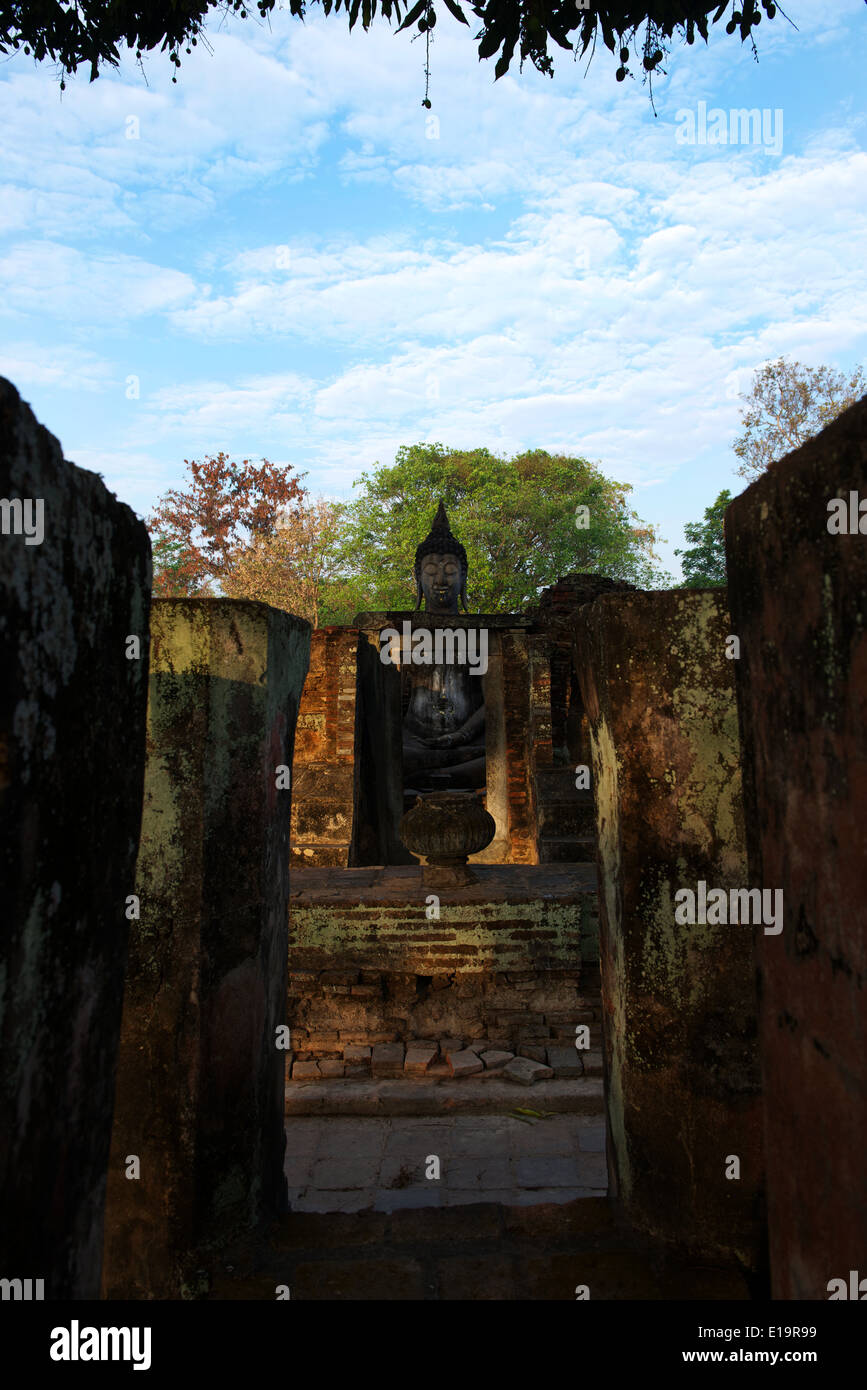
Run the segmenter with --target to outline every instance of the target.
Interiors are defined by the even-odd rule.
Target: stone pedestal
[[[784,931],[760,940],[761,1038],[768,1179],[768,1204],[773,1297],[783,1299],[826,1299],[830,1279],[849,1280],[850,1269],[867,1276],[867,931],[867,553],[867,497],[867,400],[863,400],[799,450],[785,458],[731,504],[725,518],[733,629],[741,638],[742,657],[737,669],[744,760],[747,837],[752,881],[784,892]],[[848,532],[829,533],[829,500],[840,498]]]
[[[283,1192],[282,1090],[285,1052],[277,1047],[277,1027],[285,1023],[290,796],[285,769],[291,766],[297,711],[309,655],[309,624],[257,602],[177,599],[154,602],[144,812],[136,884],[141,916],[132,926],[108,1186],[104,1288],[107,1296],[128,1298],[181,1297],[195,1292],[196,1257],[279,1206]],[[132,1155],[139,1159],[139,1177],[128,1176]]]
[[[754,926],[677,923],[675,895],[680,889],[749,888],[745,850],[733,664],[724,654],[731,627],[723,591],[681,591],[601,597],[577,616],[575,660],[591,730],[599,851],[600,928],[610,1188],[623,1218],[652,1238],[710,1257],[732,1259],[754,1268],[760,1261],[762,1164],[753,951]],[[741,1176],[727,1177],[734,1156]]]
[[[132,892],[141,816],[151,565],[147,529],[94,475],[64,461],[59,443],[36,420],[10,383],[0,378],[0,879],[2,883],[0,1095],[0,1273],[7,1278],[43,1278],[46,1299],[94,1299],[99,1291],[104,1197],[128,930],[126,899]]]

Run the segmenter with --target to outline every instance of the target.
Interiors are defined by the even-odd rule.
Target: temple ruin
[[[860,1268],[867,1232],[861,1165],[867,1119],[864,849],[867,564],[862,535],[826,524],[834,499],[867,496],[867,400],[861,401],[736,498],[726,514],[729,589],[644,592],[597,575],[565,575],[524,614],[476,614],[457,520],[440,507],[419,547],[408,607],[321,629],[259,602],[152,598],[146,528],[94,476],[70,463],[9,382],[0,381],[0,860],[6,892],[0,1169],[3,1266],[45,1280],[49,1298],[275,1298],[516,1298],[656,1298],[827,1299],[835,1276]],[[498,1122],[510,1174],[550,1163],[523,1151],[522,1117],[573,1117],[574,1150],[555,1162],[597,1174],[594,1188],[557,1207],[501,1186],[458,1209],[417,1199],[412,1184],[448,1183],[461,1151],[437,1153],[428,1135],[412,1161],[428,1170],[393,1179],[402,1203],[353,1215],[304,1212],[289,1177],[304,1125],[339,1116]],[[30,546],[16,521],[27,499],[44,501],[44,537]],[[782,893],[781,930],[762,917],[762,893]],[[365,1152],[317,1162],[375,1167]]]

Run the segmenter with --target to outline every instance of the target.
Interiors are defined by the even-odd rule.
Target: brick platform
[[[289,996],[288,1016],[291,1032],[290,1076],[294,1080],[400,1074],[466,1076],[483,1071],[482,1052],[499,1052],[529,1058],[562,1074],[564,1049],[569,1051],[572,1075],[581,1056],[575,1047],[575,1027],[587,1024],[589,1050],[599,1048],[600,1008],[597,950],[595,866],[586,865],[478,866],[478,883],[433,895],[417,866],[346,870],[308,869],[294,873],[290,903]],[[453,1067],[448,1057],[461,1051],[472,1054]],[[545,1054],[558,1051],[558,1067]],[[427,918],[434,905],[440,916]]]

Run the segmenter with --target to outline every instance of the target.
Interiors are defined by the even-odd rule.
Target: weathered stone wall
[[[725,518],[733,630],[741,639],[741,659],[736,665],[744,758],[747,837],[752,881],[784,894],[784,931],[759,940],[760,1018],[768,1179],[768,1207],[773,1296],[784,1299],[825,1299],[831,1279],[867,1274],[867,1187],[864,1176],[867,1147],[867,634],[867,405],[865,398],[800,449],[781,460],[731,504]],[[855,491],[855,533],[830,534],[828,502],[841,497],[847,514]]]
[[[289,999],[294,1061],[346,1060],[345,1053],[359,1045],[430,1040],[459,1039],[518,1052],[560,1045],[574,1048],[576,1025],[586,1023],[592,1031],[591,1046],[598,1047],[601,1009],[594,965],[578,970],[492,970],[466,969],[428,975],[367,969],[338,969],[290,972]],[[344,1074],[332,1067],[330,1075]]]
[[[573,870],[490,866],[477,869],[479,883],[445,893],[435,902],[416,868],[395,868],[382,874],[353,870],[338,876],[327,870],[297,871],[290,906],[290,980],[288,1012],[295,1054],[302,1060],[339,1057],[345,1045],[461,1036],[507,1042],[515,1047],[572,1036],[581,1017],[584,974],[592,980],[598,959],[598,928],[594,871],[588,866]]]
[[[575,690],[573,658],[573,618],[580,608],[603,594],[635,591],[634,585],[595,574],[572,573],[558,578],[557,582],[543,590],[536,605],[529,610],[537,626],[544,635],[550,671],[550,704],[552,759],[555,766],[569,763],[571,754],[585,751],[579,731],[577,740],[569,726],[570,715],[575,716],[573,705]],[[579,707],[577,714],[579,729],[582,722],[583,711]],[[587,759],[579,757],[575,761],[589,760],[589,746],[586,747]]]
[[[328,627],[312,632],[309,670],[302,696],[297,725],[292,806],[292,861],[301,865],[348,865],[353,826],[356,705],[356,664],[359,634],[355,628]]]
[[[667,1243],[756,1266],[759,1261],[762,1174],[755,990],[752,954],[754,927],[746,925],[677,924],[674,895],[681,889],[748,887],[733,664],[724,654],[731,627],[723,591],[679,591],[599,598],[576,618],[576,662],[591,728],[599,845],[600,926],[610,1185],[623,1215],[636,1227]],[[729,1155],[739,1158],[740,1178],[726,1178]]]
[[[280,1204],[282,1192],[284,1051],[278,1050],[276,1028],[285,1023],[290,794],[282,768],[291,768],[296,717],[308,660],[309,624],[287,613],[242,600],[157,600],[153,607],[144,812],[136,881],[141,913],[131,932],[108,1186],[104,1284],[107,1297],[177,1297],[189,1292],[196,1251],[217,1245]],[[140,1177],[127,1176],[131,1155],[139,1157]]]
[[[99,1289],[105,1186],[127,941],[126,896],[131,893],[141,817],[151,566],[147,529],[95,476],[63,460],[60,444],[37,421],[10,382],[0,379],[0,752],[0,874],[3,916],[0,1006],[0,1260],[2,1277],[43,1278],[47,1299],[96,1298]],[[31,544],[14,531],[16,498],[44,504],[42,542]]]

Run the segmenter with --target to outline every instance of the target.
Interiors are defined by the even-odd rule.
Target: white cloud
[[[51,348],[33,342],[10,343],[0,350],[0,374],[13,381],[19,390],[24,391],[37,387],[52,387],[79,392],[101,391],[110,386],[115,379],[115,372],[109,363],[86,348],[55,343]]]
[[[191,297],[195,287],[192,278],[185,273],[121,253],[87,256],[76,248],[49,241],[17,243],[0,258],[0,288],[4,308],[26,316],[50,315],[58,319],[74,318],[79,321],[102,323],[166,311]]]

